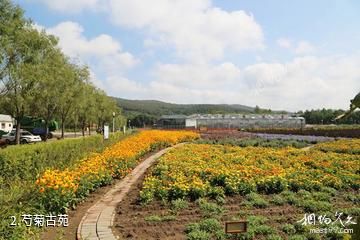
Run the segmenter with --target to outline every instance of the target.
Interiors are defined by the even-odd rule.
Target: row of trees
[[[24,16],[23,10],[18,6],[12,4],[10,0],[0,0],[0,111],[13,116],[17,123],[16,127],[17,133],[16,140],[19,144],[20,137],[21,119],[25,116],[32,116],[44,119],[46,130],[52,118],[60,121],[62,132],[62,137],[64,137],[65,124],[72,125],[78,124],[84,135],[86,127],[95,123],[100,126],[107,122],[111,122],[113,111],[119,119],[120,111],[115,101],[109,97],[102,91],[91,84],[89,71],[87,67],[76,63],[63,54],[58,45],[58,40],[44,31],[40,32],[34,28],[32,22]]]
[[[339,120],[335,122],[334,119],[345,112],[344,110],[321,109],[320,109],[318,110],[306,110],[305,112],[301,112],[297,113],[299,114],[305,118],[307,124],[359,124],[360,122],[360,111],[352,113],[350,116],[344,119]]]

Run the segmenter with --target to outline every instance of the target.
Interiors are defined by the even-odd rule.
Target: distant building
[[[305,119],[302,117],[296,117],[288,115],[274,114],[206,114],[195,114],[190,116],[178,115],[172,115],[162,116],[158,122],[158,127],[163,128],[195,128],[193,129],[206,128],[240,129],[269,128],[301,128],[305,126]]]
[[[185,124],[187,116],[185,115],[164,115],[157,121],[156,126],[158,128],[167,128],[172,129],[185,128]]]
[[[12,117],[9,115],[0,114],[0,130],[6,132],[10,132],[13,128],[14,123]]]

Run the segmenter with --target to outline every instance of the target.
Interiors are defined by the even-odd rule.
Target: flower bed
[[[94,154],[82,160],[78,163],[71,167],[63,170],[51,169],[46,170],[42,176],[35,181],[41,194],[41,199],[42,203],[47,210],[54,212],[63,212],[88,195],[92,191],[98,187],[110,183],[113,178],[120,178],[124,176],[134,168],[141,156],[156,149],[173,145],[179,142],[188,141],[199,137],[196,133],[185,131],[165,131],[152,130],[148,131],[143,131],[136,135],[129,137],[122,141],[106,149],[101,153]]]
[[[325,152],[334,152],[341,153],[356,154],[360,154],[360,139],[342,139],[332,142],[328,142],[319,144],[314,148],[316,149]]]
[[[240,194],[244,195],[253,192],[269,194],[278,193],[288,189],[295,192],[301,189],[312,191],[327,187],[338,189],[353,189],[358,190],[360,185],[359,166],[359,156],[352,154],[342,154],[331,152],[325,153],[317,150],[305,151],[292,148],[275,149],[258,147],[248,147],[244,148],[231,146],[196,144],[188,144],[171,151],[163,156],[151,174],[145,179],[140,196],[143,202],[148,202],[155,198],[165,200],[184,198],[196,199],[200,197],[221,197],[225,195]]]

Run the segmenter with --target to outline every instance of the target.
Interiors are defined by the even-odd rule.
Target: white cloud
[[[120,77],[123,71],[132,67],[138,63],[138,61],[133,55],[128,52],[124,52],[122,48],[121,43],[110,36],[105,34],[102,34],[93,38],[89,39],[84,36],[84,30],[82,26],[75,22],[66,21],[68,22],[63,22],[51,28],[46,29],[47,32],[56,36],[59,38],[59,44],[65,54],[73,58],[79,59],[83,63],[90,65],[94,73],[111,74],[119,74]]]
[[[50,9],[62,12],[71,13],[77,13],[87,9],[95,10],[104,9],[107,1],[101,0],[32,0],[35,1],[41,2],[47,5]]]
[[[279,47],[290,49],[292,47],[292,43],[290,39],[286,38],[279,38],[277,41],[278,46],[281,46]]]
[[[295,53],[299,55],[303,55],[313,53],[315,51],[315,47],[310,43],[306,41],[300,41],[297,45],[295,49],[294,50]]]
[[[265,108],[292,110],[319,108],[347,108],[350,100],[360,89],[360,69],[356,66],[360,65],[360,55],[355,56],[312,57],[298,57],[286,63],[260,63],[248,66],[242,69],[229,62],[217,65],[160,64],[155,67],[153,74],[154,79],[148,83],[140,83],[126,79],[115,91],[116,95],[135,99],[154,99],[182,103],[237,103],[252,106],[258,105]],[[111,81],[107,82],[108,88],[113,88]]]
[[[255,20],[253,16],[243,11],[236,11],[228,12],[211,5],[211,1],[205,0],[160,0],[152,1],[130,0],[110,0],[110,5],[111,17],[114,23],[124,27],[139,29],[144,30],[146,34],[145,46],[150,46],[167,44],[175,47],[177,55],[187,60],[194,62],[206,62],[213,59],[221,59],[227,50],[240,52],[244,50],[256,50],[264,48],[263,39],[263,33],[261,27]]]
[[[240,69],[233,64],[228,62],[217,65],[199,64],[195,65],[189,64],[185,64],[181,65],[177,64],[161,64],[157,65],[155,69],[153,74],[157,82],[163,84],[170,84],[174,86],[181,87],[189,87],[203,89],[214,89],[218,88],[223,87],[229,84],[233,84],[240,76]]]
[[[303,55],[312,54],[316,51],[316,47],[314,46],[309,42],[304,40],[298,41],[292,41],[291,39],[287,38],[280,38],[276,41],[278,46],[282,48],[288,49],[292,52],[297,55]]]

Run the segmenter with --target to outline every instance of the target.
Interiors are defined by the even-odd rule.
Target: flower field
[[[231,146],[196,144],[188,144],[180,148],[175,149],[163,156],[151,175],[145,179],[141,195],[142,201],[149,202],[154,198],[168,200],[183,198],[195,199],[205,197],[239,194],[243,195],[253,192],[269,194],[275,194],[287,190],[296,192],[300,190],[319,190],[326,186],[336,189],[349,189],[358,190],[360,185],[359,164],[360,156],[356,154],[341,154],[330,151],[324,152],[316,150],[306,151],[290,148],[277,149],[257,147],[248,147],[244,148]],[[331,146],[331,142],[320,146]],[[353,142],[356,146],[358,140]]]
[[[36,180],[36,184],[41,195],[42,203],[47,210],[55,212],[63,212],[67,209],[86,196],[92,191],[98,187],[110,183],[113,178],[120,178],[124,176],[134,168],[142,155],[157,149],[173,145],[180,142],[192,140],[199,137],[196,133],[184,131],[164,131],[150,130],[148,131],[143,131],[133,136],[129,137],[106,149],[101,153],[97,153],[83,159],[73,166],[63,170],[53,169],[48,169]]]
[[[336,141],[323,143],[316,145],[315,149],[325,152],[334,152],[341,153],[356,154],[360,154],[360,139],[354,139],[350,140],[346,139]]]

